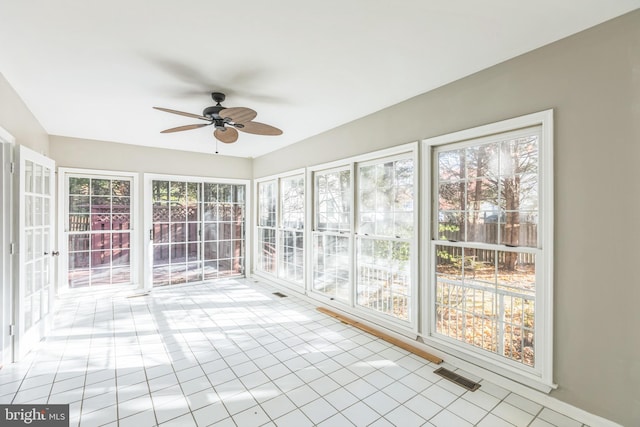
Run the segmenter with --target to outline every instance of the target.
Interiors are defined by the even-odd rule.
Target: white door
[[[17,222],[19,232],[18,277],[14,301],[16,330],[15,345],[15,359],[19,359],[35,347],[37,343],[47,335],[50,329],[54,298],[53,277],[53,257],[58,253],[53,251],[53,235],[54,213],[53,209],[54,193],[54,179],[55,161],[24,147],[20,146],[17,164],[19,209]]]
[[[94,173],[90,171],[68,170],[60,167],[58,174],[60,195],[64,197],[59,203],[64,206],[64,212],[60,210],[62,220],[59,243],[65,254],[59,267],[58,289],[131,284],[137,279],[135,265],[130,261],[135,258],[135,213],[133,195],[135,191],[135,175],[113,174],[109,172]]]

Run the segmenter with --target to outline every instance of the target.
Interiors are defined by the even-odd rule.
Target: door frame
[[[132,179],[130,199],[131,203],[130,246],[131,282],[128,286],[135,288],[140,287],[140,276],[139,261],[142,252],[139,248],[141,226],[139,207],[140,196],[139,187],[139,173],[134,172],[58,167],[58,195],[57,210],[59,220],[57,226],[58,243],[60,253],[57,278],[57,294],[69,291],[68,272],[69,256],[68,252],[67,225],[68,192],[67,179],[69,175],[80,175],[91,178],[102,178],[111,179],[119,177]]]
[[[13,299],[13,276],[12,259],[15,252],[15,239],[13,223],[14,208],[13,203],[13,179],[15,138],[0,126],[0,209],[2,209],[2,216],[0,220],[0,265],[0,278],[1,282],[0,293],[0,365],[13,362],[13,349],[12,324],[14,307],[12,303]]]

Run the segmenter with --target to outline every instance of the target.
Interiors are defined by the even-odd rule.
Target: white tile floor
[[[70,403],[72,426],[179,426],[283,426],[301,427],[308,426],[448,426],[582,426],[578,422],[464,372],[483,386],[472,393],[432,373],[436,365],[316,311],[314,306],[291,295],[283,299],[272,294],[276,289],[244,279],[157,289],[147,296],[129,298],[135,292],[126,288],[74,291],[59,300],[55,328],[50,338],[22,362],[0,369],[0,403]]]

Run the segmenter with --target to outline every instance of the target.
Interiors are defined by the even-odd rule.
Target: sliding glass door
[[[149,183],[151,194],[151,217],[150,236],[152,256],[151,272],[153,286],[199,282],[205,280],[244,274],[245,230],[245,184],[233,184],[181,179],[150,179]]]

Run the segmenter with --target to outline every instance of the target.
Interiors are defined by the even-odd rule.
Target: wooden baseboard
[[[423,350],[376,329],[323,307],[318,307],[317,310],[332,317],[336,318],[342,322],[348,324],[373,335],[388,342],[434,363],[439,364],[444,361],[440,358],[435,356]]]

